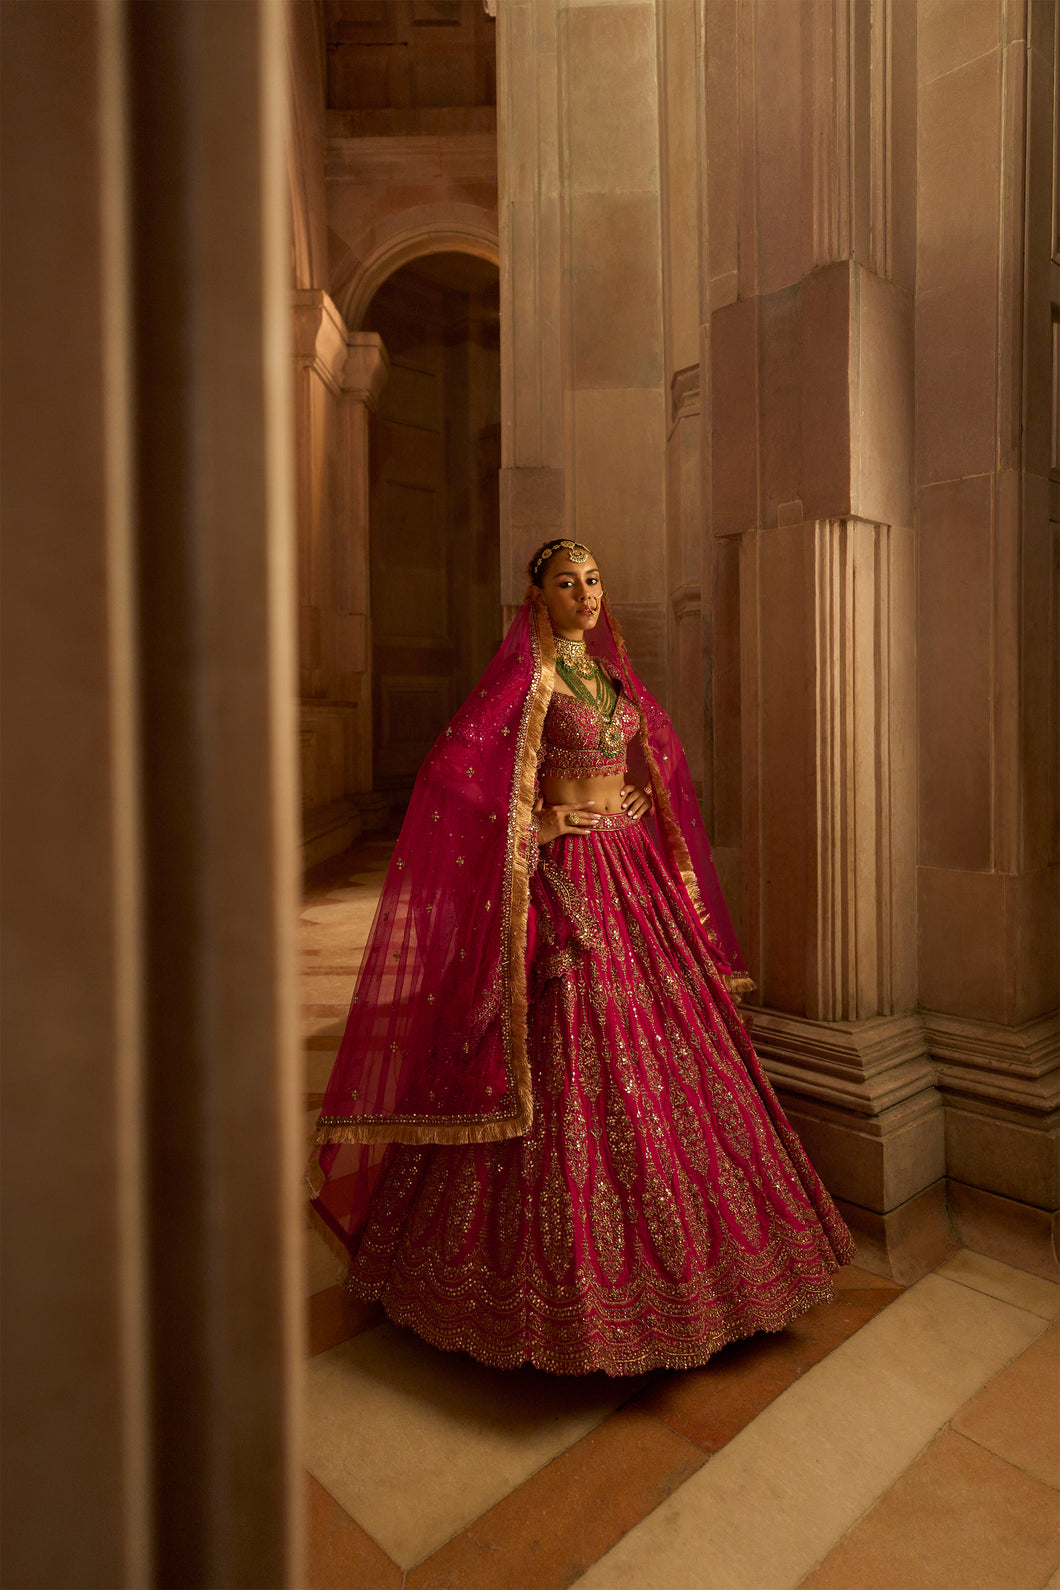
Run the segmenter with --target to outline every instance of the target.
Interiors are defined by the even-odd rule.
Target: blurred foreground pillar
[[[295,1478],[299,1333],[297,1076],[292,929],[296,896],[289,270],[286,181],[284,12],[277,0],[152,4],[60,0],[4,6],[4,1002],[4,1582],[16,1587],[293,1586],[300,1580]]]

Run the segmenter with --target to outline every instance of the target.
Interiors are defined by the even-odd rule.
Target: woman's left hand
[[[620,793],[622,808],[630,817],[641,818],[652,810],[652,800],[649,792],[636,786],[629,785],[623,787]]]

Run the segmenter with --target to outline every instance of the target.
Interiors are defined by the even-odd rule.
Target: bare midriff
[[[625,778],[619,774],[605,777],[576,779],[568,779],[547,777],[542,780],[541,788],[546,805],[577,805],[594,801],[596,812],[613,813],[622,810],[621,792],[626,785]]]

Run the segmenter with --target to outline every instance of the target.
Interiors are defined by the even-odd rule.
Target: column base
[[[945,1178],[898,1207],[882,1214],[837,1197],[836,1204],[857,1241],[856,1265],[905,1285],[911,1285],[961,1246],[1054,1282],[1060,1279],[1060,1215]]]
[[[360,817],[362,831],[366,833],[376,833],[387,826],[394,808],[393,798],[385,792],[370,791],[353,795],[351,800]]]
[[[1015,1027],[927,1011],[924,1018],[928,1052],[935,1063],[946,1119],[946,1170],[952,1181],[990,1193],[1017,1204],[1053,1212],[1060,1204],[1060,1163],[1058,1133],[1060,1122],[1060,1021],[1054,1012]]]
[[[859,1244],[858,1264],[908,1285],[961,1245],[1048,1278],[1057,1277],[1058,1226],[1055,1141],[1057,1125],[1056,1018],[1050,1015],[1014,1029],[929,1013],[829,1024],[765,1009],[752,1009],[753,1042],[784,1109]]]
[[[950,1179],[946,1186],[952,1227],[961,1245],[1054,1282],[1060,1280],[1060,1214],[1033,1206]]]
[[[827,1024],[764,1009],[753,1011],[753,1042],[784,1108],[831,1195],[883,1217],[945,1177],[944,1113],[925,1048],[922,1023],[916,1015]]]
[[[950,1218],[945,1177],[941,1179],[894,1209],[882,1214],[837,1197],[837,1206],[857,1242],[856,1265],[907,1287],[938,1266],[961,1245]]]
[[[361,816],[352,799],[344,799],[304,813],[302,820],[302,864],[305,871],[349,848],[364,829]]]

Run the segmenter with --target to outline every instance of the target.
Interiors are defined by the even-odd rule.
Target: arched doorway
[[[500,461],[499,283],[497,265],[468,253],[442,252],[421,257],[395,271],[375,293],[361,326],[382,336],[390,361],[390,375],[371,425],[370,569],[373,700],[373,787],[400,799],[408,793],[427,750],[481,674],[501,637],[498,476]]]

